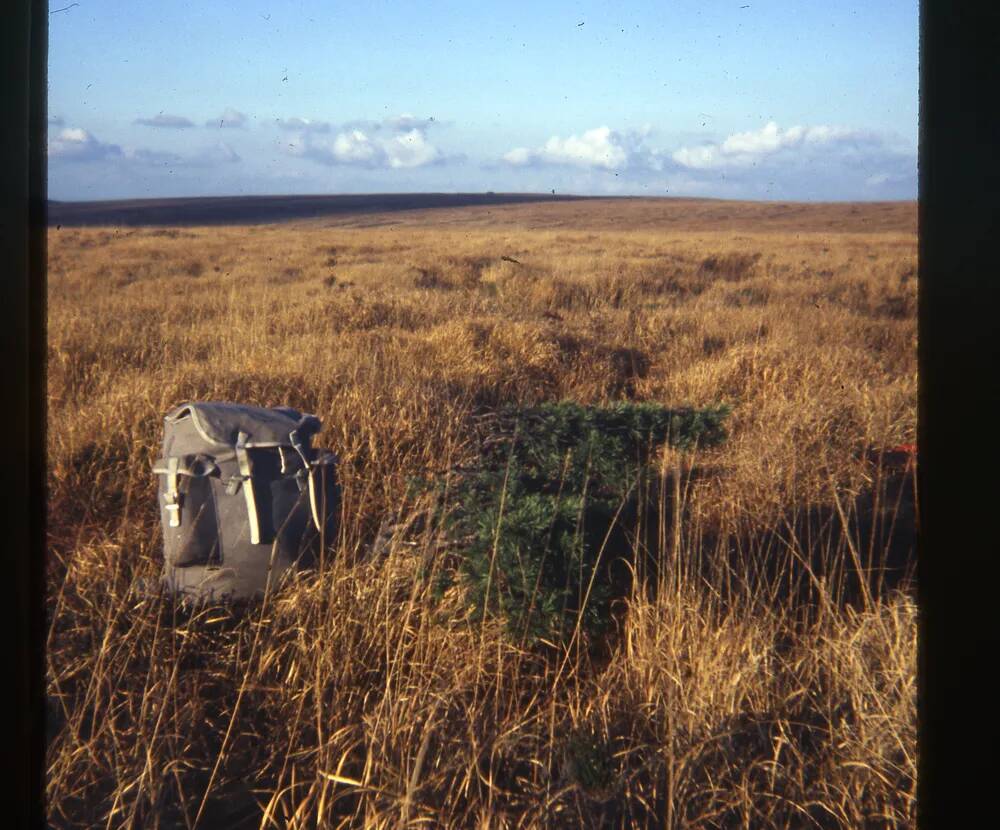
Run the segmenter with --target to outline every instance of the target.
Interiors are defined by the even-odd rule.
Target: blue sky
[[[49,44],[49,194],[56,200],[268,193],[551,191],[566,193],[703,196],[797,200],[915,198],[918,94],[918,2],[866,2],[602,2],[481,4],[464,2],[180,2],[51,0]]]

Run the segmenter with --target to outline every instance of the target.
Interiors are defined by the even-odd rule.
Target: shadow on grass
[[[634,504],[608,536],[609,577],[619,598],[627,595],[636,576],[652,598],[678,584],[700,582],[726,601],[749,596],[773,607],[812,609],[828,605],[860,607],[898,590],[916,592],[916,552],[918,524],[914,464],[888,458],[871,486],[855,495],[804,508],[788,510],[762,528],[747,520],[743,527],[723,533],[709,527],[692,539],[685,511],[680,512],[682,527],[679,539],[673,535],[677,515],[674,474],[668,474],[641,511]],[[683,474],[684,485],[712,475],[712,470],[697,468]]]

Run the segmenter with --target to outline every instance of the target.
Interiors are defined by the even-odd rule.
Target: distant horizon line
[[[134,203],[149,203],[246,199],[320,199],[337,198],[412,197],[429,196],[452,197],[472,196],[479,197],[513,197],[546,200],[651,200],[704,201],[746,203],[774,203],[820,205],[827,204],[892,204],[919,203],[919,197],[900,199],[829,199],[741,198],[663,194],[600,194],[550,193],[535,191],[429,191],[383,191],[312,193],[289,193],[271,194],[263,193],[211,195],[153,196],[94,199],[63,199],[47,198],[46,203],[50,205],[93,205]]]

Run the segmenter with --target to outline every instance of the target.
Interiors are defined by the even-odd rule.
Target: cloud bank
[[[242,161],[240,156],[232,147],[224,143],[199,149],[187,154],[141,147],[122,147],[117,144],[103,142],[91,133],[81,127],[70,127],[63,129],[48,142],[47,151],[49,158],[57,162],[93,162],[115,160],[117,164],[127,167],[141,167],[158,166],[174,168],[194,167],[199,168],[217,167]]]
[[[444,163],[455,158],[445,155],[427,136],[428,129],[435,123],[433,118],[418,118],[408,114],[387,119],[382,122],[356,122],[334,130],[327,122],[296,118],[280,122],[279,127],[295,132],[285,148],[292,155],[328,165],[358,166],[373,169],[406,169]],[[324,136],[333,133],[329,139]]]
[[[894,136],[852,127],[823,125],[782,127],[771,121],[759,129],[732,133],[725,138],[670,149],[650,146],[651,130],[616,130],[606,125],[564,138],[555,134],[538,148],[515,147],[504,154],[499,162],[530,187],[556,188],[562,192],[700,195],[739,198],[826,199],[877,198],[914,198],[916,194],[916,150]]]
[[[103,143],[85,129],[74,127],[61,129],[56,137],[49,139],[47,149],[48,154],[51,158],[77,162],[95,161],[113,158],[119,158],[123,156],[122,148],[115,144]]]
[[[445,152],[435,138],[444,125],[434,118],[403,114],[381,120],[331,122],[305,117],[276,118],[269,136],[244,130],[231,133],[238,151],[227,142],[201,148],[185,146],[180,139],[206,133],[175,133],[166,149],[103,141],[83,127],[65,125],[62,119],[50,118],[48,150],[55,182],[87,181],[91,194],[113,179],[120,193],[129,187],[180,192],[183,180],[193,195],[225,188],[238,193],[265,180],[297,183],[299,177],[320,190],[359,192],[389,189],[548,192],[606,195],[676,195],[750,199],[822,200],[843,199],[911,199],[916,197],[916,149],[898,137],[855,127],[816,125],[782,127],[772,121],[759,128],[718,136],[675,132],[672,147],[667,134],[650,129],[616,129],[606,124],[564,136],[554,135],[534,147],[525,144],[481,158],[478,164],[459,164],[466,156]],[[246,114],[229,107],[208,125],[238,128],[247,124]],[[161,115],[145,121],[161,126],[180,126],[192,123],[181,116]],[[329,173],[317,175],[316,164],[328,167]]]
[[[747,196],[798,199],[915,198],[917,191],[916,149],[896,136],[853,127],[824,125],[781,127],[774,121],[756,130],[733,133],[721,141],[681,147],[672,153],[672,159],[696,181],[723,181]]]
[[[605,125],[585,131],[580,136],[572,135],[564,139],[558,136],[551,136],[543,146],[533,150],[525,147],[517,147],[504,154],[503,160],[506,164],[516,167],[554,165],[562,165],[580,168],[619,171],[632,169],[663,170],[663,159],[661,154],[645,145],[648,131],[616,131]]]
[[[793,155],[800,157],[828,156],[853,151],[878,149],[884,142],[879,136],[869,131],[825,125],[807,127],[795,126],[782,130],[773,120],[758,130],[732,134],[720,143],[706,143],[698,146],[681,148],[672,153],[672,158],[685,168],[694,169],[744,168],[770,160],[787,160]]]

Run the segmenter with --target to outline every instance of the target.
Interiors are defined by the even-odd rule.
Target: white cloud
[[[625,166],[628,156],[617,134],[605,125],[586,131],[580,136],[572,135],[565,139],[556,136],[550,137],[543,147],[533,151],[522,147],[516,148],[505,154],[504,159],[509,163],[517,165],[536,163],[567,164],[585,167],[602,167],[608,169],[616,169]]]
[[[84,129],[76,127],[62,129],[55,138],[49,140],[47,150],[50,157],[76,161],[90,161],[121,156],[123,151],[118,145],[101,142],[94,136]]]
[[[527,148],[519,147],[511,150],[504,155],[503,159],[510,164],[517,166],[525,166],[531,163],[534,155],[532,151]]]
[[[564,165],[589,169],[601,169],[611,171],[621,171],[627,169],[662,170],[662,160],[659,153],[646,146],[645,140],[651,131],[647,128],[636,131],[614,131],[606,125],[585,131],[581,136],[572,135],[564,139],[558,136],[550,137],[544,145],[534,150],[523,147],[513,148],[502,157],[505,162],[514,166]]]
[[[239,161],[240,157],[229,145],[221,144],[199,150],[192,154],[179,154],[174,152],[140,147],[123,148],[116,144],[104,143],[82,127],[63,128],[55,138],[48,140],[48,155],[53,158],[74,161],[92,161],[110,159],[117,159],[123,162],[142,165],[185,166],[209,166],[222,163]]]
[[[672,154],[672,159],[693,178],[721,187],[735,188],[746,198],[827,199],[879,198],[908,199],[916,197],[916,151],[910,143],[895,135],[851,127],[822,125],[782,128],[772,121],[759,129],[731,134],[723,140],[681,147]]]
[[[186,128],[194,126],[194,123],[188,118],[181,116],[166,114],[162,112],[152,117],[136,119],[134,123],[140,125],[161,128]]]
[[[679,164],[685,167],[697,169],[708,169],[719,165],[720,152],[716,145],[703,145],[694,148],[682,147],[673,153],[672,158]]]
[[[782,130],[773,120],[758,130],[732,134],[720,143],[708,143],[697,146],[679,148],[671,156],[679,164],[690,169],[709,169],[729,167],[749,167],[785,151],[797,150],[808,153],[836,148],[840,149],[881,143],[879,138],[870,132],[848,128],[822,125],[809,127],[795,126]]]
[[[285,124],[291,130],[294,126],[293,121],[305,122],[288,143],[287,150],[293,155],[332,165],[349,165],[373,168],[405,169],[437,164],[449,159],[428,139],[425,131],[434,119],[418,119],[406,114],[379,123],[357,122],[339,129],[331,139],[317,135],[328,130],[313,129],[314,122],[307,122],[303,119],[290,119]]]
[[[402,134],[383,141],[382,146],[390,167],[397,168],[409,168],[422,166],[437,161],[441,156],[440,151],[428,141],[420,130],[414,128]]]
[[[516,181],[515,189],[555,190],[559,192],[697,195],[753,199],[850,199],[861,198],[910,199],[916,196],[916,153],[910,142],[895,135],[851,127],[820,125],[783,128],[771,122],[758,129],[737,132],[716,138],[705,134],[677,134],[672,148],[654,146],[652,128],[617,131],[606,125],[568,138],[556,136],[535,148],[518,146],[504,154],[501,164]],[[485,164],[483,170],[497,170],[497,165]]]
[[[233,108],[226,108],[217,118],[206,121],[204,125],[208,127],[231,128],[242,128],[246,125],[247,119],[247,115]]]
[[[339,133],[328,147],[332,159],[337,163],[350,164],[377,164],[381,159],[383,154],[381,148],[375,144],[369,136],[361,130],[357,129]]]

